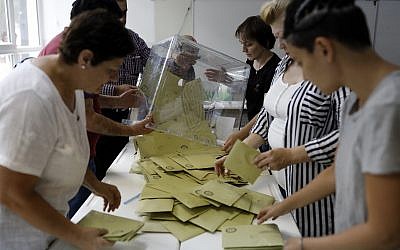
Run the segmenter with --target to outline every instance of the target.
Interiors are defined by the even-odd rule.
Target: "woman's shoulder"
[[[400,106],[400,70],[392,72],[382,79],[378,86],[375,89],[368,99],[366,106],[372,107],[373,106]]]

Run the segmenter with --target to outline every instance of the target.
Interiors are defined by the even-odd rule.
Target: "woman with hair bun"
[[[399,126],[400,120],[400,67],[382,59],[372,48],[366,19],[361,9],[350,0],[293,0],[287,9],[284,30],[284,35],[290,55],[302,66],[305,77],[313,81],[324,93],[329,94],[346,85],[354,91],[345,103],[340,133],[340,144],[337,150],[335,164],[320,173],[314,181],[283,201],[265,209],[259,215],[260,221],[277,217],[293,209],[301,207],[330,195],[336,193],[335,214],[335,235],[317,238],[289,239],[286,243],[286,249],[400,249],[400,232],[400,160],[399,156],[400,140]]]

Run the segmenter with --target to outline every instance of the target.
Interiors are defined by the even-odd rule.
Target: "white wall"
[[[127,22],[126,26],[139,34],[150,47],[155,42],[159,41],[176,34],[179,30],[183,22],[187,10],[191,3],[191,0],[127,0],[128,7]],[[63,30],[64,27],[68,25],[70,21],[69,16],[73,1],[75,0],[37,0],[41,10],[40,15],[42,44],[46,44],[56,35]],[[192,12],[190,9],[182,30],[182,34],[193,34],[192,27]]]
[[[391,0],[393,1],[380,1],[377,18],[376,34],[374,47],[379,54],[384,58],[388,60],[393,63],[400,64],[400,32],[399,23],[400,1]]]
[[[188,9],[191,5],[192,0],[155,0],[155,40],[159,41],[174,35],[178,33],[183,23],[183,27],[181,33],[183,35],[193,35],[192,12],[192,7],[188,12],[188,14],[185,23],[184,22],[185,15]]]
[[[193,35],[192,11],[191,4],[192,0],[127,0],[128,6],[127,27],[138,33],[146,42],[150,46],[155,43],[178,33],[181,28],[181,34],[186,34]],[[186,19],[185,18],[186,13],[188,13]]]
[[[262,4],[267,0],[194,0],[194,35],[200,43],[207,46],[222,52],[228,55],[243,61],[245,57],[238,41],[235,37],[235,32],[238,26],[249,16],[258,15]]]
[[[152,45],[156,39],[155,38],[155,21],[154,10],[155,6],[154,1],[146,0],[128,0],[127,3],[128,4],[127,21],[126,27],[138,33],[140,37],[144,39],[148,46]]]
[[[62,31],[65,27],[69,25],[70,21],[70,11],[72,7],[73,0],[65,0],[61,1],[57,0],[38,0],[39,10],[40,11],[39,16],[39,21],[41,25],[40,33],[42,40],[42,44],[46,44],[56,35]]]

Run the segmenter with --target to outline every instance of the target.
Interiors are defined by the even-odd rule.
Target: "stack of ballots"
[[[130,241],[144,224],[142,222],[130,219],[112,215],[99,212],[92,210],[81,220],[78,224],[82,226],[96,228],[107,229],[108,233],[103,237],[107,240],[112,241]]]
[[[141,159],[134,168],[133,172],[143,174],[147,182],[142,190],[136,212],[146,217],[145,224],[143,232],[170,232],[181,242],[206,232],[220,231],[227,227],[242,225],[251,225],[256,214],[265,206],[273,204],[274,197],[256,192],[239,186],[246,184],[239,176],[233,175],[228,178],[218,178],[213,169],[216,156],[223,154],[219,148],[200,145],[195,145],[195,143],[184,139],[155,132],[135,141],[138,149],[142,155],[143,144],[145,152],[150,152],[150,145],[146,144],[148,139],[155,143],[152,148],[157,150],[160,142],[176,146],[162,148],[161,152],[154,150],[152,155],[141,156]],[[151,227],[146,226],[151,222]]]
[[[273,224],[264,224],[260,225],[243,225],[228,227],[225,228],[222,233],[222,245],[225,250],[279,250],[283,249],[283,240],[277,225]]]

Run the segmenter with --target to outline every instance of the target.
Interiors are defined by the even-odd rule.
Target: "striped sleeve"
[[[308,155],[312,160],[320,163],[324,165],[329,165],[333,163],[334,158],[339,139],[339,132],[338,128],[341,121],[341,117],[343,106],[346,98],[350,93],[350,89],[343,87],[333,93],[332,94],[332,103],[334,112],[331,117],[333,123],[337,129],[334,130],[325,136],[311,141],[305,144],[305,148]]]
[[[305,149],[310,159],[311,159],[324,165],[329,165],[333,163],[335,152],[338,144],[339,134],[339,130],[335,130],[330,133],[324,137],[313,140],[305,144]]]
[[[108,95],[113,96],[115,92],[115,86],[111,84],[105,84],[103,86],[102,85],[101,94],[106,95]]]
[[[266,109],[263,107],[258,115],[256,122],[253,126],[250,132],[251,133],[257,134],[260,135],[267,143],[268,135],[268,129],[269,125],[268,116]]]

